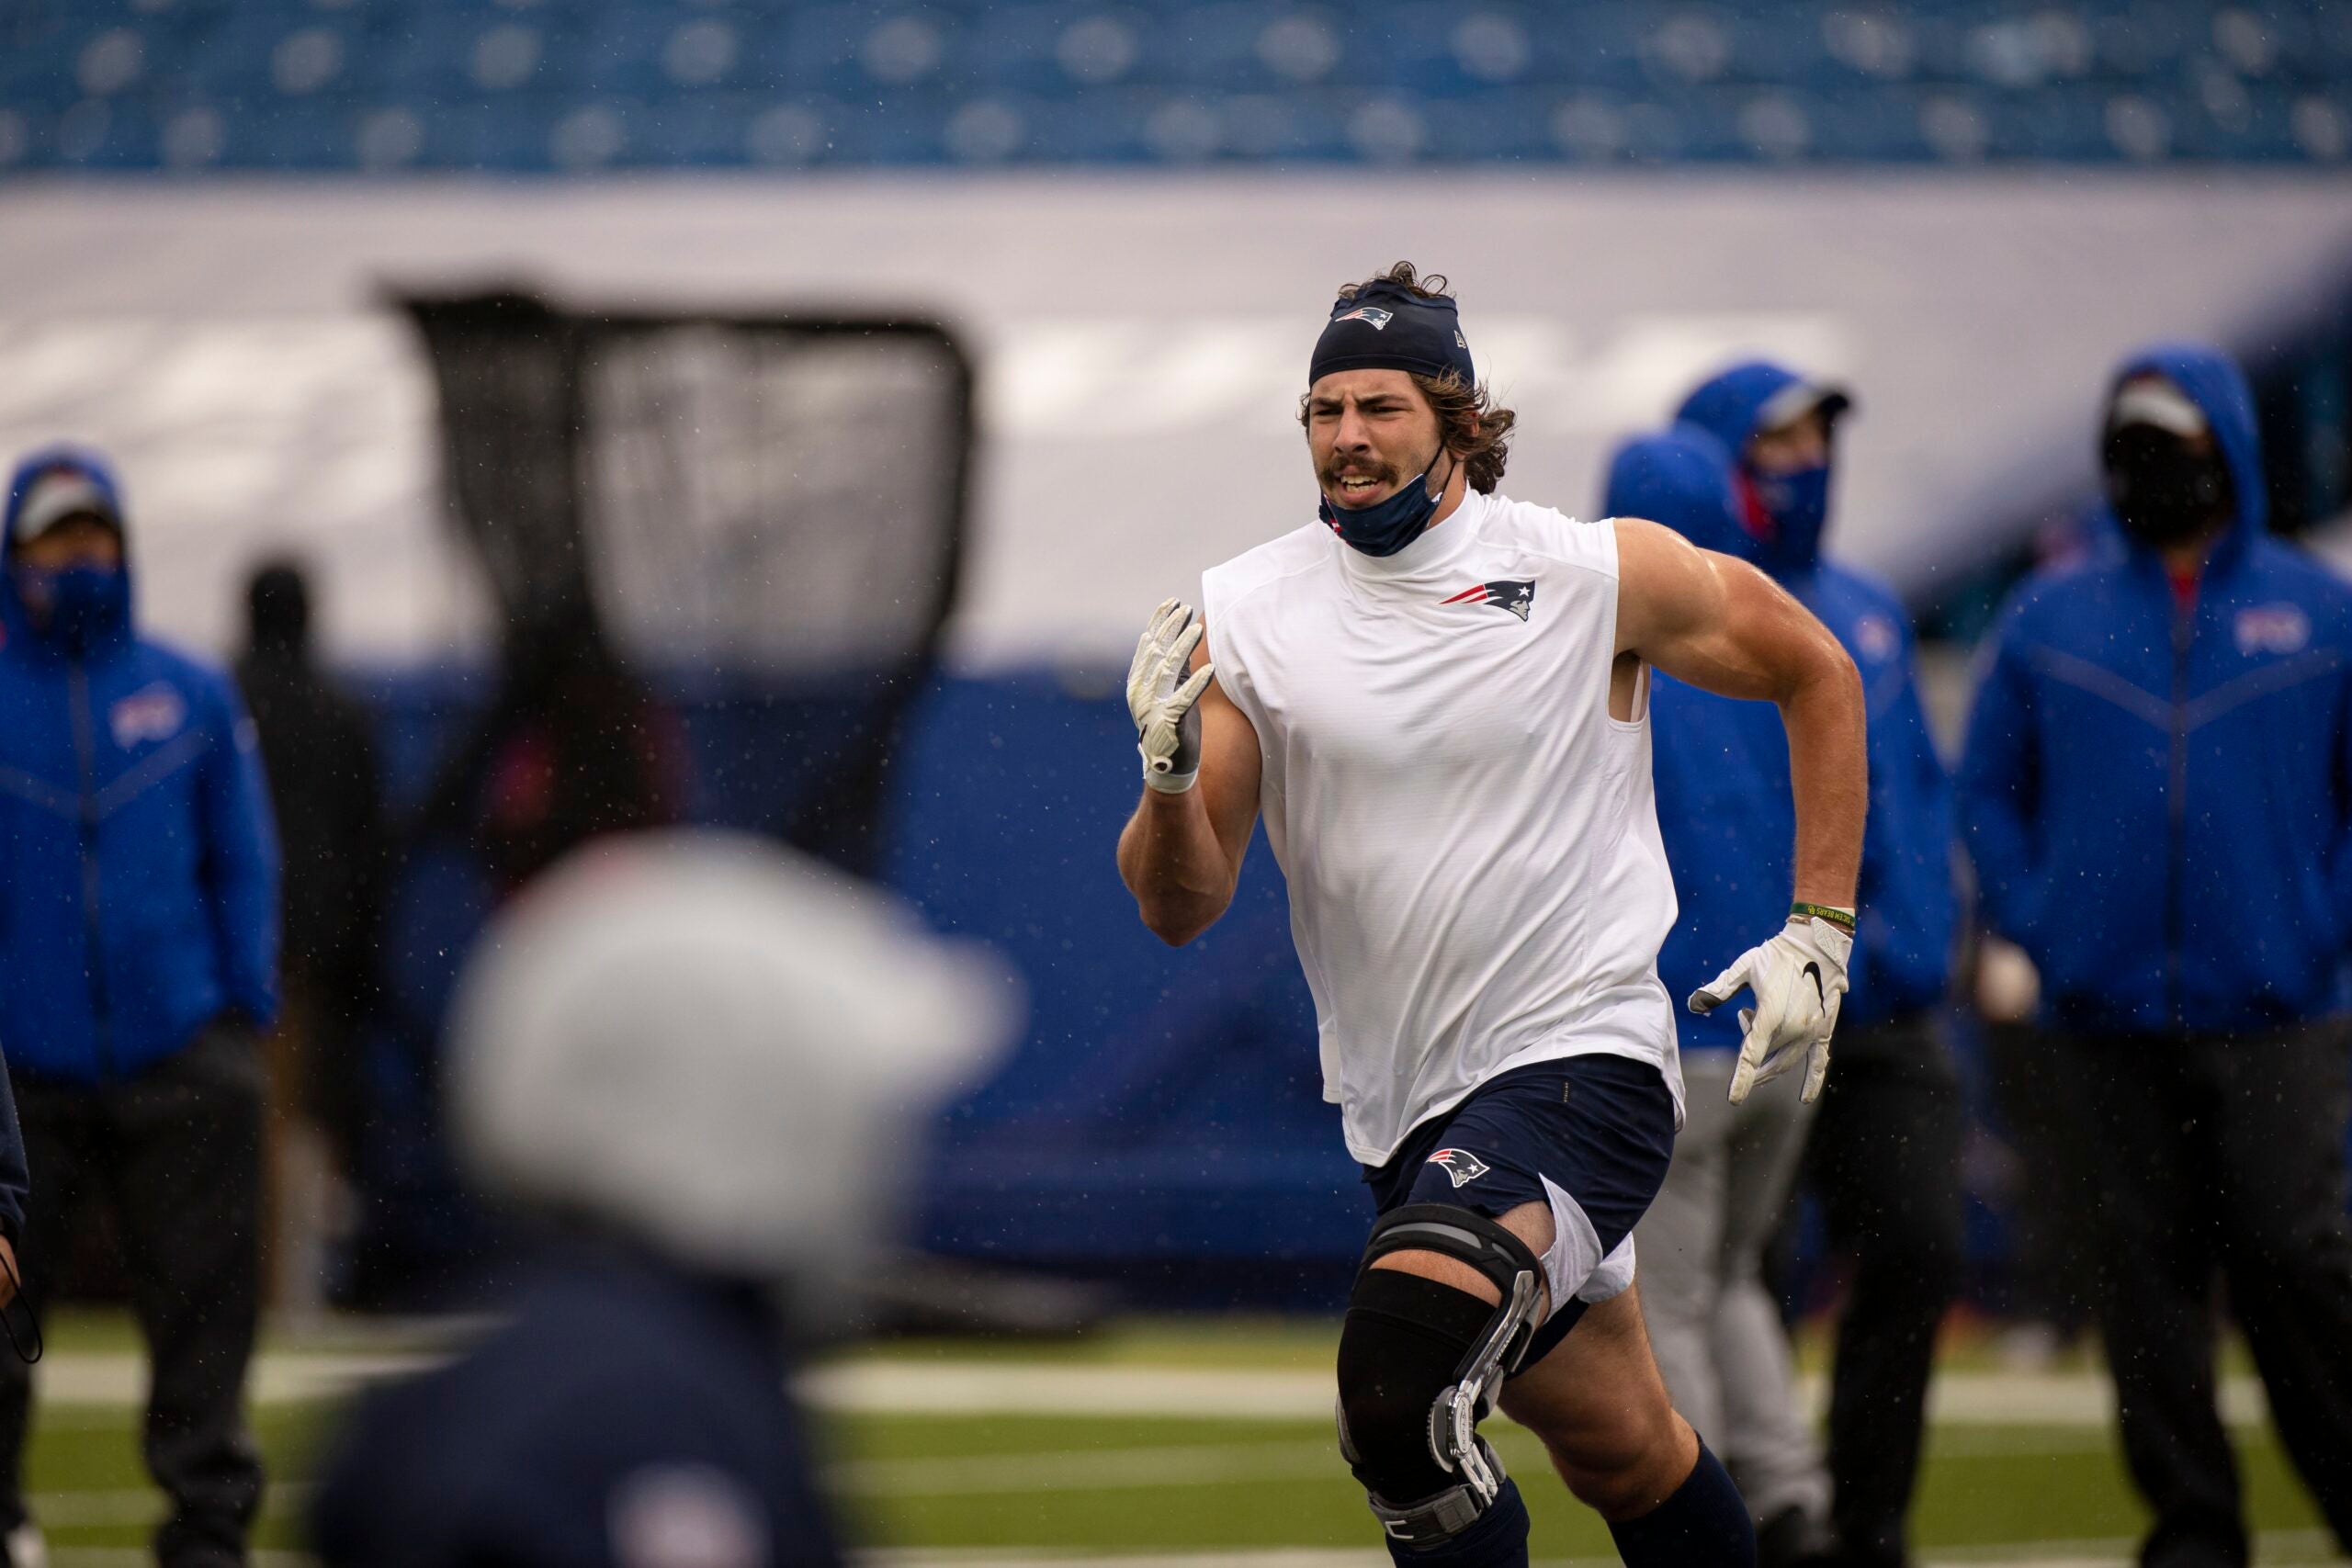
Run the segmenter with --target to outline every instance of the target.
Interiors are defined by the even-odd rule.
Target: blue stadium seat
[[[1084,94],[1156,78],[1153,68],[1164,47],[1156,31],[1159,17],[1132,6],[1080,0],[1047,0],[1041,4],[986,7],[971,17],[965,32],[963,66],[972,82],[993,90],[1066,101]]]
[[[1132,163],[1161,161],[1164,155],[1151,137],[1154,118],[1167,107],[1171,95],[1154,87],[1094,88],[1081,98],[1052,97],[1031,100],[1028,107],[1032,118],[1031,141],[1023,161],[1037,162]]]
[[[1721,15],[1730,47],[1725,79],[1759,85],[1775,84],[1796,87],[1821,85],[1841,80],[1849,71],[1829,51],[1818,14],[1809,6],[1775,6],[1761,10],[1725,10]]]
[[[712,166],[741,165],[750,163],[749,130],[755,115],[768,105],[765,98],[737,92],[709,91],[671,98],[648,107],[638,122],[639,134],[628,152],[631,164]]]
[[[2086,6],[2095,51],[2095,68],[2101,76],[2120,84],[2154,81],[2177,69],[2185,57],[2205,46],[2202,33],[2213,6],[2177,4],[2175,0],[2096,0]]]
[[[28,114],[61,111],[84,96],[76,81],[75,63],[79,52],[97,28],[69,28],[53,17],[28,10],[27,14],[0,22],[0,102]]]
[[[251,141],[255,166],[273,171],[307,174],[351,168],[353,109],[339,100],[315,95],[244,107],[230,134],[241,147]]]
[[[1419,105],[1430,131],[1425,156],[1433,161],[1453,164],[1506,162],[1537,164],[1554,162],[1560,155],[1552,123],[1560,95],[1547,88],[1525,87],[1425,100]]]
[[[1530,28],[1535,65],[1531,80],[1543,84],[1574,87],[1645,90],[1655,83],[1645,51],[1662,7],[1613,0],[1601,0],[1598,4],[1556,7],[1540,13]]]
[[[2006,160],[2032,159],[2086,163],[2116,162],[2125,156],[2109,131],[2110,110],[2139,95],[2110,92],[2103,87],[2083,86],[2007,93],[1985,93],[1982,97],[1991,134],[1990,156]]]
[[[2147,156],[2253,162],[2335,157],[2337,105],[2352,84],[2352,0],[45,0],[0,6],[0,107],[11,115],[18,167],[551,168],[997,160],[1050,164],[1233,160],[1810,160],[1883,163],[1974,157],[2105,162]]]
[[[2157,99],[2169,115],[2174,155],[2188,159],[2237,162],[2300,161],[2305,156],[2294,134],[2291,95],[2277,83],[2256,83],[2234,97],[2195,91],[2175,91]]]
[[[772,73],[764,85],[833,95],[849,99],[898,91],[934,88],[961,70],[962,28],[957,17],[943,10],[898,6],[828,5],[798,8],[780,16],[765,28],[760,45],[762,64]]]

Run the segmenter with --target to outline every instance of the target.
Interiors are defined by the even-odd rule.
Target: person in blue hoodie
[[[1832,1074],[1808,1139],[1800,1179],[1821,1198],[1831,1247],[1849,1260],[1849,1281],[1836,1347],[1827,1427],[1833,1521],[1844,1561],[1857,1568],[1893,1568],[1907,1560],[1905,1522],[1917,1478],[1937,1326],[1958,1289],[1965,1245],[1957,1179],[1966,1122],[1958,1077],[1936,1020],[1951,982],[1957,912],[1952,874],[1951,788],[1919,699],[1913,633],[1902,602],[1883,581],[1824,554],[1837,431],[1850,398],[1775,362],[1751,361],[1733,366],[1693,389],[1677,416],[1713,434],[1732,455],[1738,519],[1716,547],[1751,560],[1789,591],[1838,637],[1862,674],[1868,701],[1870,795],[1853,972]],[[1687,889],[1686,927],[1711,933],[1740,911],[1736,900],[1721,898],[1723,856],[1713,848]],[[1685,1042],[1709,1037],[1696,1018],[1686,1025]],[[1778,785],[1786,765],[1774,760],[1762,775]]]
[[[1735,1106],[1728,1096],[1740,1043],[1740,1028],[1721,1010],[1683,1015],[1679,1031],[1687,1114],[1665,1183],[1635,1231],[1645,1325],[1673,1402],[1732,1472],[1758,1526],[1758,1562],[1768,1568],[1825,1560],[1829,1481],[1792,1392],[1789,1345],[1761,1272],[1764,1252],[1794,1176],[1815,1106],[1769,1084]],[[1685,996],[1707,984],[1727,920],[1757,929],[1780,917],[1792,870],[1795,818],[1785,731],[1772,708],[1724,698],[1653,673],[1650,711],[1657,813],[1681,911],[1659,954],[1659,975],[1671,995]],[[1622,444],[1610,464],[1603,514],[1643,517],[1673,528],[1706,549],[1742,554],[1729,453],[1702,429],[1683,426]]]
[[[104,460],[87,451],[53,447],[25,457],[12,475],[0,535],[0,1024],[33,1179],[22,1248],[32,1309],[47,1305],[85,1201],[109,1209],[154,1369],[143,1435],[144,1459],[173,1505],[153,1542],[164,1565],[240,1563],[263,1479],[241,1406],[258,1311],[257,1239],[263,1077],[255,1034],[276,1013],[277,860],[254,731],[226,675],[134,630],[121,495]],[[21,1486],[31,1389],[25,1367],[0,1356],[0,1528],[17,1568],[41,1551]]]
[[[2037,968],[2053,1072],[2080,1164],[2060,1202],[2081,1210],[2098,1269],[2086,1284],[2108,1351],[2129,1468],[2155,1516],[2141,1560],[2150,1565],[2245,1563],[2248,1549],[2233,1454],[2214,1404],[2213,1282],[2221,1276],[2268,1393],[2277,1429],[2341,1547],[2352,1551],[2352,1235],[2345,1213],[2348,1060],[2342,980],[2352,921],[2352,587],[2266,532],[2266,490],[2252,397],[2237,367],[2211,346],[2165,343],[2128,358],[2109,383],[2100,429],[2108,511],[2087,559],[2031,577],[2015,592],[1989,640],[1960,775],[1961,818],[1990,931],[2019,946]]]

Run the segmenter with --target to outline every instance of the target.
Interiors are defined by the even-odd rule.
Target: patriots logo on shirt
[[[1491,1168],[1468,1151],[1449,1147],[1438,1150],[1429,1156],[1426,1163],[1443,1167],[1455,1190],[1488,1173]]]
[[[1462,592],[1442,602],[1446,604],[1486,604],[1505,611],[1525,623],[1530,617],[1534,583],[1532,580],[1502,580],[1484,583]]]
[[[1386,310],[1371,306],[1362,306],[1333,318],[1334,321],[1342,321],[1361,320],[1367,322],[1376,331],[1382,331],[1394,318],[1394,313]]]

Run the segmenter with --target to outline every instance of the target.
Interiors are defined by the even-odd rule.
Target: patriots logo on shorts
[[[1359,320],[1366,321],[1376,331],[1385,330],[1385,325],[1395,317],[1392,311],[1374,306],[1362,306],[1333,318],[1335,322]]]
[[[1442,601],[1444,604],[1486,604],[1511,614],[1523,622],[1528,621],[1531,612],[1534,582],[1531,580],[1503,580],[1484,583],[1464,591]]]
[[[1434,1152],[1425,1163],[1442,1166],[1456,1189],[1488,1173],[1490,1167],[1467,1151],[1448,1147]]]

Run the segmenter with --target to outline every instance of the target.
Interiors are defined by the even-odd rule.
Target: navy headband
[[[1476,385],[1473,361],[1459,325],[1455,302],[1450,298],[1424,296],[1403,285],[1382,280],[1372,283],[1338,300],[1314,350],[1309,374],[1309,387],[1326,375],[1340,371],[1376,368],[1396,369],[1433,378],[1455,371],[1465,385]]]

